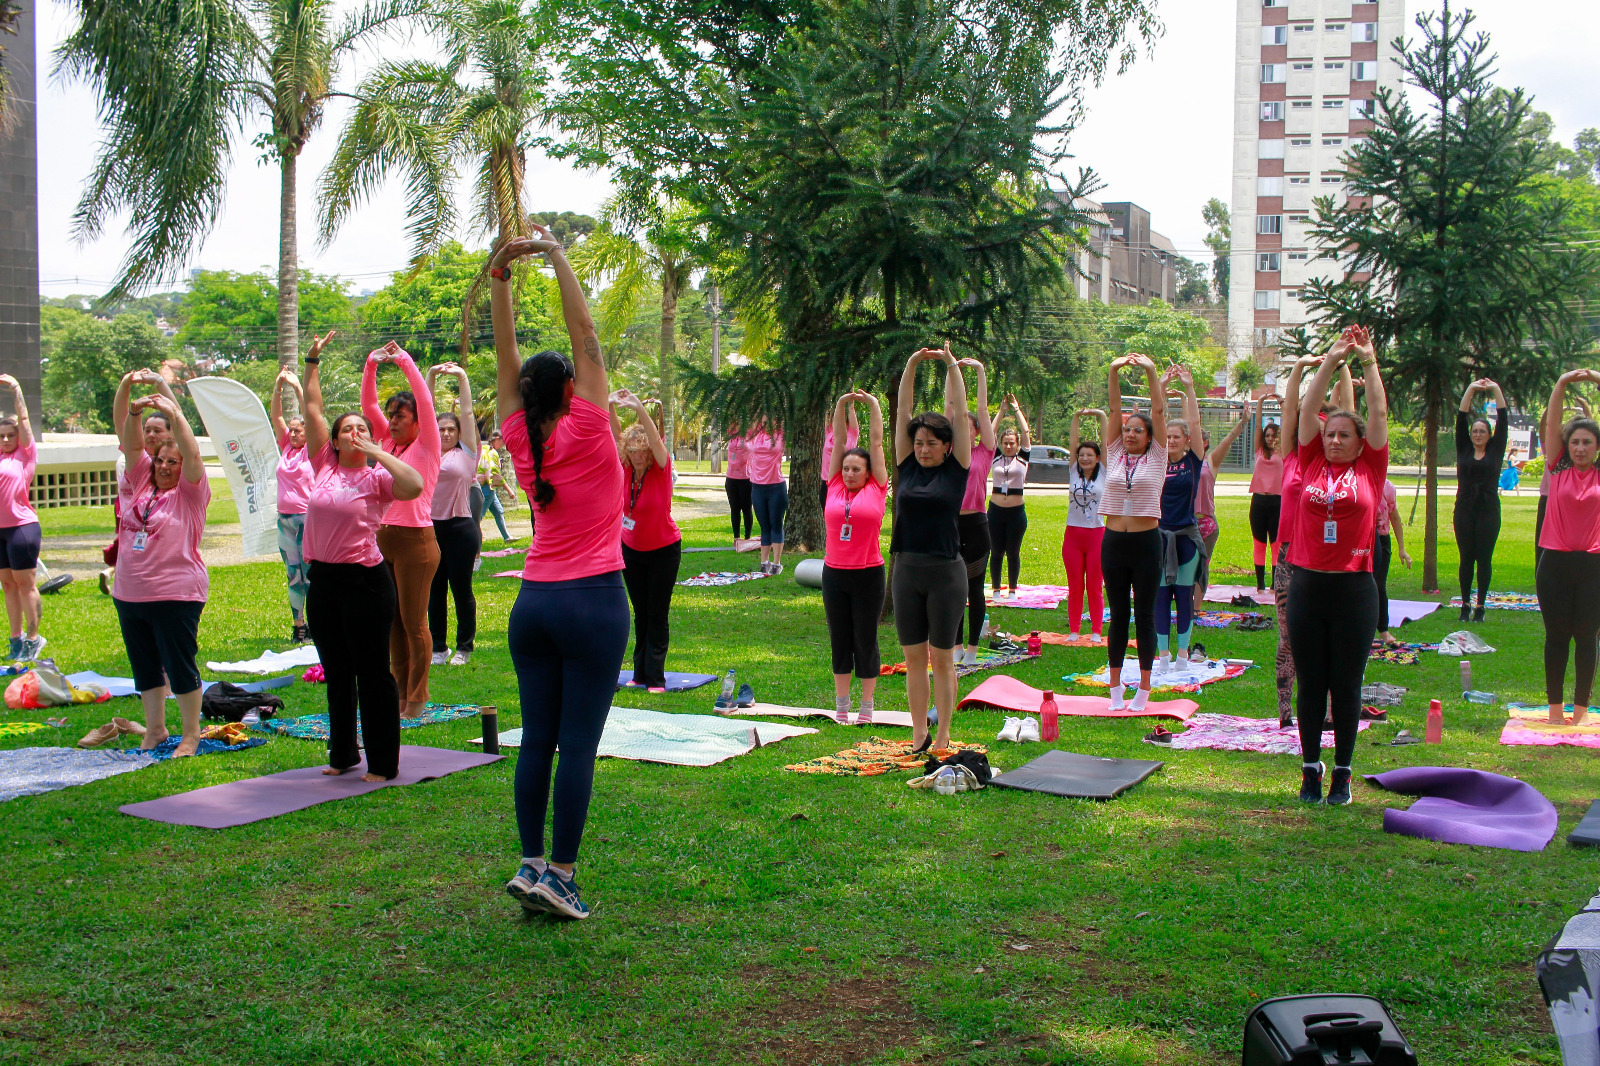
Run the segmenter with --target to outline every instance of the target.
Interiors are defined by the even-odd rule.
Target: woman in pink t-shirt
[[[785,442],[782,429],[773,430],[763,419],[744,438],[752,492],[752,503],[760,533],[760,572],[769,576],[783,573],[782,558],[785,538],[784,523],[788,500],[787,487],[782,470],[782,460]]]
[[[1250,484],[1251,499],[1249,518],[1252,535],[1257,592],[1263,592],[1267,586],[1267,567],[1276,555],[1282,504],[1283,458],[1283,443],[1280,426],[1263,421],[1265,401],[1269,397],[1265,394],[1257,398],[1255,412],[1257,425],[1252,476]]]
[[[1293,566],[1288,604],[1288,623],[1299,682],[1298,709],[1303,768],[1300,797],[1303,802],[1343,805],[1351,802],[1352,761],[1359,725],[1363,675],[1378,622],[1378,591],[1373,576],[1373,548],[1388,463],[1387,399],[1367,329],[1357,326],[1346,329],[1324,360],[1302,401],[1297,421],[1299,488],[1288,557]],[[1364,363],[1368,418],[1364,421],[1350,410],[1334,411],[1324,421],[1317,418],[1334,376],[1348,357]],[[1335,739],[1335,768],[1324,800],[1324,766],[1319,760],[1325,710],[1330,708]]]
[[[424,477],[424,488],[419,498],[390,504],[378,533],[378,544],[395,580],[397,607],[389,638],[391,668],[401,695],[403,718],[418,718],[428,699],[428,676],[432,655],[432,639],[428,627],[428,600],[439,561],[439,546],[433,530],[432,502],[443,451],[431,390],[409,354],[392,342],[368,355],[361,384],[362,409],[378,443]],[[396,392],[380,407],[376,381],[378,367],[389,362],[400,368],[411,389]]]
[[[525,908],[581,919],[589,915],[573,876],[592,791],[596,753],[616,687],[628,633],[628,605],[622,578],[623,473],[607,413],[608,382],[605,363],[583,289],[557,241],[546,228],[533,223],[536,236],[503,241],[491,258],[491,309],[497,356],[497,414],[519,479],[537,514],[537,531],[523,570],[523,581],[508,621],[508,642],[519,685],[523,736],[513,787],[523,861],[505,889]],[[556,275],[573,359],[549,350],[522,360],[517,343],[511,263],[542,253]],[[547,862],[544,843],[546,812],[552,813],[552,849]],[[552,791],[551,770],[558,744],[561,756]]]
[[[882,411],[877,396],[857,389],[840,397],[835,410],[832,431],[836,440],[844,436],[848,419],[853,420],[855,403],[866,403],[869,409],[869,447],[852,446],[829,454],[824,511],[826,535],[822,581],[822,598],[829,631],[835,688],[835,719],[842,724],[848,723],[851,708],[850,681],[852,670],[861,682],[860,721],[870,722],[874,713],[874,692],[881,665],[877,632],[885,598],[885,572],[880,542],[888,489],[888,473],[884,455]]]
[[[625,568],[623,576],[634,615],[635,637],[632,675],[627,684],[659,694],[666,691],[665,661],[670,639],[669,613],[682,553],[682,537],[671,515],[673,470],[670,455],[643,401],[624,388],[610,396],[611,422],[623,474],[622,554]],[[637,420],[624,431],[615,415],[618,405],[634,411]]]
[[[729,504],[733,537],[736,548],[740,541],[750,539],[755,528],[755,520],[746,446],[743,436],[737,429],[730,427],[726,444],[727,462],[725,473],[725,492]],[[741,538],[741,518],[743,534]]]
[[[436,415],[441,441],[441,461],[431,509],[433,530],[439,550],[439,560],[431,584],[427,615],[432,650],[431,665],[464,665],[469,661],[475,642],[477,607],[471,580],[482,543],[481,512],[474,516],[471,496],[478,470],[480,437],[473,412],[471,387],[465,369],[452,362],[431,366],[426,377],[430,393],[439,374],[450,374],[458,381],[459,410],[465,413],[465,419],[450,411]],[[457,617],[455,650],[452,654],[446,643],[449,599],[454,601]]]
[[[270,413],[280,452],[277,474],[278,548],[286,570],[288,596],[292,618],[292,642],[302,643],[310,639],[304,617],[308,570],[303,550],[306,504],[313,473],[307,448],[305,420],[302,416],[284,417],[282,398],[285,388],[293,391],[297,399],[296,407],[303,411],[305,406],[303,389],[293,369],[284,367],[275,382],[270,405]],[[314,340],[309,355],[316,359],[335,330]]]
[[[1549,721],[1554,724],[1565,723],[1563,693],[1569,645],[1575,645],[1574,725],[1587,721],[1597,663],[1597,640],[1600,636],[1600,465],[1600,424],[1585,416],[1562,424],[1566,387],[1570,382],[1587,381],[1600,384],[1600,372],[1585,368],[1564,373],[1554,387],[1542,429],[1542,441],[1549,480],[1547,513],[1540,533],[1536,585],[1545,633],[1544,661]]]
[[[0,374],[0,386],[11,390],[15,415],[0,418],[0,576],[10,628],[9,661],[35,660],[47,641],[40,635],[41,599],[34,576],[42,541],[38,517],[30,502],[29,489],[37,461],[37,444],[32,431],[25,399],[20,383],[10,374]]]
[[[961,557],[965,566],[968,586],[965,618],[958,624],[956,665],[975,666],[986,610],[984,578],[991,549],[991,537],[987,511],[991,473],[997,447],[995,431],[988,406],[986,369],[979,360],[968,357],[958,361],[960,366],[970,369],[976,376],[976,409],[965,412],[969,421],[971,445],[971,464],[968,470],[968,481],[958,518]],[[947,410],[946,415],[952,419],[958,416],[957,412]]]
[[[179,704],[183,736],[174,753],[177,757],[195,754],[200,738],[201,685],[197,665],[198,625],[209,592],[208,575],[199,548],[211,495],[197,440],[169,388],[156,372],[142,369],[131,376],[131,383],[156,387],[156,394],[131,401],[121,422],[121,449],[127,465],[119,485],[118,558],[112,594],[135,685],[143,703],[146,731],[141,747],[151,749],[168,740],[165,712],[169,690]],[[159,410],[173,430],[174,438],[159,445],[153,456],[146,452],[137,412],[147,409]]]
[[[330,725],[329,764],[323,773],[337,776],[357,766],[365,747],[366,769],[362,779],[373,783],[398,776],[400,703],[398,689],[389,664],[389,632],[396,605],[395,583],[377,543],[382,516],[394,501],[416,500],[425,489],[422,475],[374,441],[367,418],[357,411],[338,415],[330,429],[325,417],[319,370],[318,344],[307,357],[303,408],[314,479],[308,491],[304,546],[310,569],[306,617],[325,674]],[[358,747],[357,714],[362,742]]]

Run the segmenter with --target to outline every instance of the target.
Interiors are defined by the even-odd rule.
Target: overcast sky
[[[1159,0],[1166,35],[1125,74],[1113,77],[1091,94],[1089,115],[1070,142],[1079,162],[1093,167],[1106,183],[1100,199],[1134,201],[1152,212],[1152,225],[1192,258],[1206,258],[1200,209],[1210,197],[1228,197],[1235,5],[1227,0]],[[129,242],[118,225],[85,247],[70,238],[71,215],[95,154],[97,122],[91,94],[82,85],[64,85],[47,76],[49,54],[70,29],[65,6],[41,0],[39,38],[41,81],[39,115],[41,289],[48,296],[100,292],[108,286]],[[1498,83],[1522,86],[1534,94],[1536,107],[1551,113],[1564,143],[1584,127],[1600,126],[1600,76],[1592,60],[1600,51],[1600,19],[1591,0],[1482,0],[1472,7],[1500,57]],[[302,262],[308,268],[349,278],[355,290],[382,287],[407,258],[402,196],[392,186],[354,216],[327,250],[314,246],[314,188],[344,121],[345,108],[336,103],[306,149],[300,170]],[[252,131],[242,140],[229,183],[225,213],[190,266],[238,270],[276,270],[278,176],[275,168],[257,163]],[[608,193],[607,180],[540,157],[529,160],[529,209],[594,212]],[[1412,3],[1407,17],[1425,8]]]

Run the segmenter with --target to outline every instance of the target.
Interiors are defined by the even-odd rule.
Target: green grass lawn
[[[1439,762],[1516,775],[1536,785],[1561,811],[1560,835],[1542,855],[1471,848],[1385,835],[1380,824],[1388,797],[1358,779],[1350,808],[1301,808],[1294,758],[1212,752],[1163,752],[1140,742],[1148,722],[1066,719],[1059,747],[1096,755],[1165,758],[1165,770],[1106,805],[996,790],[948,798],[905,788],[904,778],[829,778],[784,773],[782,765],[844,748],[868,733],[819,723],[821,730],[705,770],[602,760],[579,874],[595,916],[581,925],[526,918],[501,889],[519,855],[510,795],[515,755],[497,765],[222,832],[172,827],[119,815],[125,803],[323,761],[318,743],[279,738],[248,752],[187,760],[4,805],[5,901],[0,927],[0,1061],[40,1063],[948,1063],[1237,1063],[1243,1017],[1265,996],[1318,991],[1368,992],[1385,1000],[1427,1064],[1559,1062],[1531,963],[1540,947],[1596,889],[1595,859],[1561,842],[1600,787],[1593,752],[1572,748],[1509,748],[1496,743],[1504,711],[1460,701],[1455,660],[1434,656],[1415,666],[1373,665],[1368,677],[1411,687],[1397,724],[1420,732],[1428,697],[1445,700],[1444,746],[1378,747],[1396,725],[1363,733],[1357,772]],[[671,669],[719,672],[734,666],[765,701],[827,707],[831,691],[820,595],[785,578],[724,588],[677,590]],[[288,622],[277,565],[218,568],[202,628],[202,659],[242,659],[282,645]],[[517,583],[481,577],[479,649],[469,667],[434,670],[435,699],[499,704],[504,724],[518,724],[504,625]],[[110,601],[82,582],[45,601],[50,650],[65,668],[127,673]],[[1539,617],[1495,610],[1476,630],[1500,650],[1474,661],[1474,682],[1508,700],[1541,698]],[[1266,664],[1201,696],[1205,710],[1272,716],[1274,635],[1201,630],[1210,650]],[[1507,500],[1496,589],[1531,589],[1533,498]],[[1023,580],[1059,583],[1064,500],[1033,501]],[[136,700],[67,709],[68,728],[5,738],[0,745],[68,744],[112,713],[138,717]],[[1014,767],[1047,747],[994,744],[1002,714],[961,712],[955,737],[990,743],[1001,767]],[[1244,499],[1222,498],[1220,568],[1250,569]],[[1097,663],[1095,652],[1047,646],[1044,658],[1014,672],[1039,687]],[[465,749],[479,727],[472,719],[405,733],[403,741]],[[708,712],[710,690],[665,696],[619,693],[619,702],[667,710]],[[1003,629],[1064,628],[1063,613],[999,610]],[[286,691],[291,714],[325,710],[322,689],[299,683]],[[752,556],[694,554],[684,569],[754,568]],[[722,544],[724,518],[687,522],[688,544]],[[1458,624],[1443,610],[1401,634],[1435,641]],[[878,706],[904,709],[904,681],[885,679]],[[0,721],[43,721],[46,712],[5,712]],[[900,658],[889,627],[881,629],[886,662]],[[1392,587],[1415,594],[1416,579],[1400,570]]]

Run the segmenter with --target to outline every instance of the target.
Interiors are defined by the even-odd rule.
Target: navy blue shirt
[[[894,522],[891,539],[891,552],[920,553],[954,560],[961,554],[958,518],[968,479],[968,469],[962,466],[951,451],[940,466],[924,468],[912,454],[899,464],[894,494]]]
[[[1159,523],[1161,528],[1172,530],[1181,529],[1197,523],[1194,506],[1199,483],[1202,460],[1191,450],[1186,450],[1177,462],[1168,462],[1162,496],[1162,513]]]

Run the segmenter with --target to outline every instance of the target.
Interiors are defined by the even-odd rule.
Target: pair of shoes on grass
[[[440,666],[444,665],[457,666],[466,665],[470,659],[471,651],[459,649],[452,654],[449,649],[442,649],[433,651],[430,663],[434,666]]]
[[[98,747],[119,736],[130,735],[143,738],[146,734],[146,728],[141,724],[116,716],[107,723],[92,730],[78,741],[78,746],[84,748]]]
[[[714,709],[720,713],[727,714],[736,709],[753,707],[755,702],[753,687],[747,683],[737,683],[735,670],[730,669],[725,677],[722,689],[714,704]]]
[[[966,766],[958,765],[946,765],[938,768],[935,772],[907,781],[909,787],[933,791],[941,795],[950,795],[962,792],[975,791],[982,787],[975,774]]]
[[[1329,785],[1326,797],[1322,794],[1322,784],[1326,771],[1325,763],[1320,762],[1314,766],[1306,765],[1302,767],[1302,783],[1299,798],[1303,803],[1336,806],[1348,805],[1352,802],[1351,787],[1353,772],[1350,767],[1335,767]]]
[[[541,860],[535,864],[524,863],[506,886],[506,892],[532,913],[547,913],[572,919],[585,919],[590,916],[590,910],[583,901],[574,877],[562,873]]]
[[[47,642],[45,637],[40,635],[35,637],[15,636],[10,638],[10,644],[8,652],[8,660],[15,662],[25,662],[37,660]]]
[[[1041,738],[1040,727],[1037,719],[1029,716],[1019,718],[1007,716],[996,736],[996,740],[1029,743],[1039,742]]]

